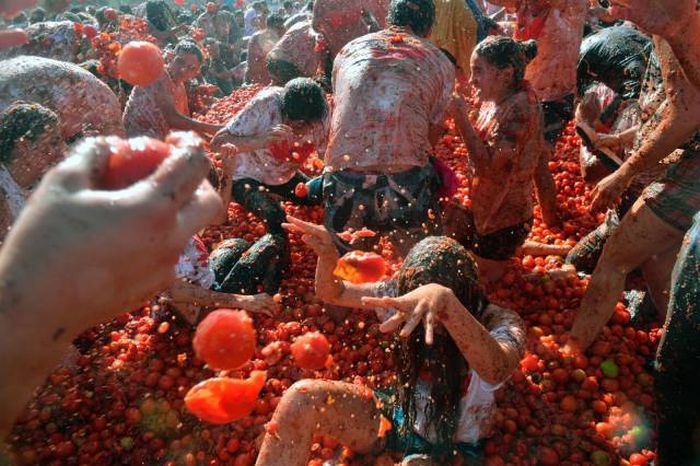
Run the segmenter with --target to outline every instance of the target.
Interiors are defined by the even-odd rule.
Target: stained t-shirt
[[[525,89],[517,93],[498,105],[491,103],[483,103],[475,128],[489,155],[489,163],[483,166],[470,162],[472,205],[478,234],[484,235],[528,221],[533,215],[533,205],[532,190],[534,186],[533,178],[540,159],[545,154],[542,136],[542,118],[537,99],[531,90]],[[498,149],[503,144],[514,145],[514,151],[504,152]]]
[[[454,442],[475,443],[480,439],[490,436],[494,413],[496,408],[494,393],[507,381],[504,380],[497,384],[491,384],[481,379],[476,371],[470,368],[465,381],[466,390],[460,400],[458,409],[459,415],[454,436]],[[526,339],[525,325],[522,319],[513,311],[489,303],[478,320],[499,344],[512,348],[521,356],[524,354]],[[437,440],[436,433],[427,429],[424,408],[427,404],[430,388],[429,382],[419,379],[416,386],[416,419],[413,430],[427,440],[433,442]],[[389,280],[376,285],[372,294],[377,297],[399,297],[398,280]],[[384,321],[392,316],[393,312],[378,308],[377,315],[380,320]]]
[[[294,64],[301,73],[302,76],[309,77],[314,76],[319,64],[319,55],[315,50],[316,38],[317,34],[313,31],[310,20],[306,20],[298,23],[288,29],[267,55],[268,59],[273,59],[282,60]]]
[[[231,135],[244,137],[267,134],[274,126],[283,124],[282,110],[282,98],[284,87],[270,86],[257,94],[244,108],[227,123],[226,128]],[[292,161],[281,160],[274,157],[269,148],[265,148],[249,152],[241,153],[234,156],[235,164],[233,175],[234,180],[249,178],[271,186],[277,186],[287,182],[294,176],[300,165]],[[313,125],[310,131],[305,135],[305,140],[311,141],[318,149],[322,148],[325,141],[327,125],[322,122]]]
[[[428,40],[392,28],[360,37],[346,45],[335,59],[333,70],[334,109],[325,163],[327,171],[351,170],[361,172],[381,168],[383,173],[395,173],[394,167],[426,166],[432,147],[429,140],[430,125],[443,125],[454,84],[455,72],[452,64],[440,50]]]
[[[197,236],[193,236],[188,241],[183,252],[179,258],[178,262],[175,267],[176,279],[184,279],[193,284],[196,284],[206,289],[210,289],[215,281],[215,277],[213,272],[209,266],[209,254],[202,240]]]

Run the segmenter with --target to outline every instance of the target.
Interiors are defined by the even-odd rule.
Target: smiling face
[[[513,68],[511,67],[500,69],[475,52],[471,56],[471,70],[470,83],[474,88],[479,98],[485,101],[498,101],[513,89]]]

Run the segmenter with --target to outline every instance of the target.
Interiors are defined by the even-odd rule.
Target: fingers
[[[406,318],[405,314],[401,312],[398,312],[385,321],[379,326],[379,330],[383,333],[391,333],[397,330],[400,325],[404,322]]]
[[[420,301],[413,312],[407,320],[405,324],[400,333],[400,337],[406,338],[411,335],[416,328],[422,320],[424,314],[429,311],[429,305],[424,301]]]
[[[322,236],[328,233],[324,226],[304,221],[291,216],[287,216],[287,221],[290,222],[283,225],[289,225],[293,228],[297,229],[292,231],[302,232],[316,236]]]
[[[435,317],[433,312],[430,309],[426,314],[424,319],[425,335],[425,341],[426,345],[431,346],[434,340],[434,323]]]
[[[360,298],[363,305],[368,307],[385,308],[395,308],[400,309],[401,303],[398,298],[384,297],[371,297],[368,296]]]
[[[108,158],[112,151],[112,147],[108,141],[103,137],[86,139],[79,144],[68,157],[46,176],[47,182],[60,184],[66,190],[70,192],[75,192],[80,190],[92,188],[107,170],[107,164]]]
[[[190,202],[178,212],[178,222],[181,238],[186,239],[213,222],[215,218],[223,214],[224,208],[221,198],[208,181],[202,181],[192,197]]]

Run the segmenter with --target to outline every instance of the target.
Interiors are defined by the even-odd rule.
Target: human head
[[[273,13],[268,16],[266,20],[266,25],[267,29],[270,29],[274,31],[280,36],[284,33],[284,17],[278,13]]]
[[[472,53],[471,62],[471,73],[470,82],[474,87],[481,98],[485,100],[497,100],[501,97],[521,87],[527,64],[537,55],[537,45],[535,41],[520,42],[508,37],[500,36],[492,36],[479,43]]]
[[[412,33],[420,37],[429,37],[435,17],[435,6],[433,0],[392,0],[390,4],[387,19],[387,23],[391,25],[410,29]]]
[[[236,10],[234,13],[234,17],[236,22],[240,28],[244,27],[245,22],[244,18],[245,18],[244,12],[240,10]]]
[[[46,19],[46,12],[43,8],[39,7],[37,7],[31,12],[29,20],[30,23],[33,24],[45,21]]]
[[[169,73],[172,79],[177,82],[184,82],[194,78],[200,74],[202,62],[204,58],[202,52],[194,42],[188,40],[184,40],[179,42],[175,48],[174,57],[168,68]]]
[[[322,120],[326,116],[328,109],[325,94],[319,84],[313,80],[308,78],[297,78],[288,82],[284,87],[284,91],[282,99],[282,116],[289,125],[296,130],[301,130],[306,126]]]
[[[259,14],[265,13],[267,10],[267,6],[265,2],[263,1],[256,1],[252,6],[255,11]]]
[[[214,59],[219,58],[220,54],[220,47],[219,43],[216,39],[212,38],[206,38],[204,42],[209,57],[214,58]]]
[[[175,25],[175,18],[168,4],[163,0],[148,0],[146,3],[145,13],[146,11],[146,19],[157,29],[161,31],[166,31]]]
[[[292,11],[293,9],[293,4],[291,1],[287,0],[283,2],[283,7],[284,11],[288,13]]]
[[[421,324],[409,337],[400,341],[399,362],[399,399],[406,417],[406,425],[413,425],[417,412],[414,395],[419,374],[424,369],[428,369],[432,377],[431,391],[425,411],[428,427],[434,428],[440,444],[451,444],[457,419],[456,414],[461,393],[461,385],[467,368],[461,353],[447,331],[439,327],[435,329],[433,345],[425,345],[425,331]],[[464,307],[478,319],[488,303],[479,285],[476,264],[472,255],[461,245],[453,239],[443,236],[425,238],[414,246],[407,255],[398,275],[398,295],[404,295],[426,284],[438,284],[450,289]]]
[[[52,166],[62,159],[66,151],[66,145],[61,133],[59,117],[52,111],[38,104],[16,102],[9,107],[0,114],[0,162],[8,171],[16,183],[24,189],[28,189],[38,182],[43,174]]]

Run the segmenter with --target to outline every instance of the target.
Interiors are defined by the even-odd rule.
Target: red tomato
[[[122,49],[119,55],[118,64],[119,77],[133,85],[146,86],[157,80],[164,72],[164,63],[162,52],[158,46],[149,42],[141,41],[132,41],[125,45]]]
[[[208,364],[213,370],[234,370],[246,363],[254,354],[257,336],[251,319],[246,312],[221,309],[209,314],[198,326],[193,341],[193,346],[197,356]]]
[[[648,462],[647,458],[643,455],[639,453],[635,453],[630,456],[629,461],[630,465],[635,466],[647,466]]]
[[[202,420],[215,424],[226,424],[237,420],[250,414],[255,406],[260,391],[264,385],[266,378],[266,371],[252,371],[248,379],[236,379],[219,377],[208,379],[191,388],[185,397],[185,405],[190,412]]]
[[[297,197],[301,198],[305,198],[308,194],[308,188],[305,183],[301,182],[295,186],[295,188],[294,192]]]
[[[300,368],[314,370],[322,369],[328,360],[330,349],[330,344],[324,335],[319,332],[309,332],[297,338],[291,346],[291,352],[296,365]]]
[[[358,251],[348,253],[338,260],[334,273],[338,277],[356,284],[375,282],[381,279],[385,274],[387,269],[387,265],[384,259],[377,253]]]
[[[108,141],[113,148],[107,163],[107,169],[100,183],[102,187],[112,190],[125,188],[151,174],[170,153],[170,146],[162,141],[146,137],[141,137],[124,140],[117,137],[109,137]]]
[[[85,36],[89,39],[92,39],[96,37],[98,32],[96,28],[89,24],[85,24],[87,25],[83,25],[82,31]]]

